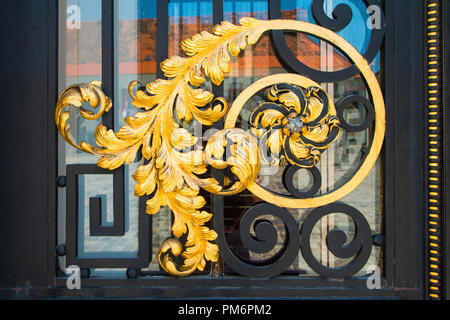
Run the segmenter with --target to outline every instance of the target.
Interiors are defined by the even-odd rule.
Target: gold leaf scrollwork
[[[146,85],[144,90],[135,89],[141,84],[137,81],[131,82],[129,88],[132,104],[140,110],[133,116],[125,119],[125,125],[115,133],[100,123],[94,134],[98,148],[82,141],[78,146],[70,136],[68,120],[70,112],[62,110],[68,107],[76,108],[85,119],[94,120],[112,108],[112,101],[101,91],[99,82],[71,86],[62,93],[57,103],[55,119],[59,132],[66,141],[77,149],[99,156],[97,166],[111,170],[134,161],[140,148],[145,161],[134,174],[136,196],[149,195],[145,211],[152,215],[158,213],[161,207],[167,206],[174,213],[173,234],[176,238],[186,235],[187,242],[183,245],[178,239],[166,240],[161,246],[158,257],[161,265],[168,273],[177,276],[186,276],[197,270],[204,270],[207,261],[217,262],[219,250],[214,242],[218,235],[206,225],[213,215],[202,210],[206,200],[199,194],[201,188],[211,193],[227,195],[238,193],[247,188],[252,191],[259,187],[254,183],[260,167],[258,143],[252,135],[240,129],[227,126],[228,118],[224,129],[213,135],[203,150],[196,147],[199,139],[178,124],[183,120],[188,123],[194,120],[208,126],[223,118],[228,110],[226,100],[220,97],[214,99],[214,94],[199,87],[209,78],[215,85],[220,85],[231,68],[231,56],[238,56],[241,50],[257,42],[263,33],[269,30],[291,30],[313,34],[336,44],[349,55],[362,71],[367,73],[370,68],[358,52],[346,41],[331,31],[309,23],[291,20],[280,20],[262,21],[251,18],[242,18],[239,25],[223,22],[215,27],[212,33],[202,32],[182,42],[181,46],[187,57],[174,56],[164,61],[160,66],[168,80],[158,79]],[[208,165],[218,169],[229,167],[238,180],[225,190],[215,178],[204,178]],[[286,106],[295,108],[295,97],[288,94],[277,99]],[[309,134],[310,140],[319,141],[326,135],[319,129]],[[95,114],[82,106],[88,102],[99,111]],[[183,265],[178,266],[172,257],[181,255],[184,259]],[[302,154],[301,149],[293,147],[293,152],[299,158]],[[262,122],[269,125],[273,122],[270,117],[262,118]],[[381,147],[378,141],[374,152],[377,156]],[[311,105],[309,117],[313,117],[315,110]],[[380,129],[375,135],[380,140]],[[384,112],[379,120],[384,121]],[[233,110],[232,116],[238,116]],[[375,98],[379,99],[378,90]]]
[[[169,195],[169,207],[174,212],[175,220],[172,230],[175,236],[179,238],[188,231],[187,241],[184,245],[188,248],[182,253],[182,245],[178,239],[169,239],[164,242],[160,249],[158,257],[160,264],[168,273],[178,276],[189,275],[197,269],[203,270],[207,260],[216,262],[218,258],[218,250],[216,245],[211,243],[218,235],[203,225],[210,220],[211,214],[204,211],[201,212],[197,210],[203,207],[205,203],[204,198],[198,195],[198,191],[187,188],[175,195],[175,200]],[[235,128],[226,130],[221,130],[214,134],[208,142],[205,149],[205,162],[217,169],[223,169],[231,166],[231,172],[240,179],[227,189],[222,189],[214,178],[211,184],[201,185],[205,190],[220,195],[228,195],[240,193],[248,187],[255,179],[259,171],[260,164],[257,143],[251,135],[243,130]],[[175,256],[182,255],[185,259],[183,267],[178,269],[168,252]],[[227,141],[231,141],[232,145],[228,147],[230,154],[226,158]]]
[[[199,178],[207,169],[203,151],[193,149],[198,140],[187,130],[179,126],[173,117],[190,122],[194,119],[205,125],[210,125],[223,117],[227,111],[225,99],[221,98],[215,99],[215,106],[208,108],[202,108],[213,102],[213,93],[197,88],[209,77],[214,84],[219,85],[230,70],[231,55],[236,56],[249,44],[254,44],[266,29],[265,22],[249,18],[241,19],[241,27],[225,22],[215,27],[213,33],[203,32],[185,41],[181,45],[188,58],[176,56],[166,60],[160,65],[168,80],[159,79],[146,85],[145,91],[137,90],[134,94],[134,88],[139,84],[138,80],[130,83],[129,90],[133,105],[144,111],[125,119],[126,124],[116,133],[107,130],[103,125],[99,125],[95,133],[96,142],[101,148],[82,142],[78,147],[71,138],[67,121],[70,113],[61,111],[67,106],[80,108],[80,113],[87,119],[95,119],[82,108],[82,102],[90,101],[93,107],[97,102],[93,96],[95,91],[100,98],[101,111],[95,116],[100,117],[103,112],[109,110],[111,103],[100,90],[100,82],[69,87],[61,96],[58,102],[56,114],[56,123],[63,138],[77,149],[100,156],[97,166],[112,170],[124,164],[129,164],[134,161],[140,146],[147,163],[140,167],[133,176],[136,181],[135,192],[136,196],[150,195],[146,208],[147,214],[156,214],[162,206],[168,206],[174,214],[175,219],[172,229],[174,236],[178,238],[187,233],[187,240],[183,249],[184,265],[177,268],[168,254],[180,255],[182,250],[176,239],[167,240],[160,249],[159,259],[162,266],[170,274],[183,276],[204,268],[207,260],[218,261],[218,246],[212,242],[216,239],[217,234],[204,225],[211,219],[211,214],[200,210],[205,204],[204,198],[198,195],[200,187],[210,192],[228,194],[237,193],[245,189],[247,185],[253,181],[257,173],[259,163],[249,165],[245,163],[246,156],[237,152],[223,163],[217,157],[218,144],[211,141],[205,150],[211,150],[209,157],[211,165],[219,167],[230,164],[240,180],[225,192],[214,178]],[[237,142],[245,134],[240,135],[235,132],[222,131]],[[250,152],[257,161],[256,144]],[[218,135],[213,141],[219,141]]]
[[[112,107],[112,102],[109,97],[106,96],[101,89],[101,82],[97,81],[92,81],[91,83],[75,85],[66,88],[60,96],[57,105],[55,115],[55,121],[60,134],[68,143],[79,150],[92,154],[97,154],[98,149],[95,147],[85,142],[81,142],[78,146],[70,136],[69,130],[70,126],[68,122],[70,115],[70,111],[62,111],[67,107],[77,108],[80,114],[84,119],[91,120],[98,120],[104,113],[109,111]],[[95,108],[99,108],[97,113],[93,113],[93,112],[84,108],[82,104],[89,101],[91,107]],[[105,127],[102,125],[97,128],[97,130],[107,131]]]

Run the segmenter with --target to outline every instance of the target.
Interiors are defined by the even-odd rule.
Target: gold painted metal
[[[69,130],[70,126],[67,122],[70,116],[70,111],[63,111],[64,108],[69,106],[74,108],[78,108],[81,116],[85,119],[90,120],[97,120],[106,112],[110,110],[112,106],[112,101],[105,95],[101,89],[101,82],[97,81],[93,81],[92,83],[86,84],[73,85],[65,89],[58,99],[55,115],[55,121],[58,129],[62,137],[71,145],[77,149],[92,154],[99,154],[102,150],[95,148],[89,144],[82,142],[78,146],[70,136]],[[89,102],[91,107],[96,108],[100,107],[99,111],[96,114],[89,110],[83,108],[83,103]]]
[[[274,159],[266,159],[272,165],[277,166],[282,165],[287,161],[294,165],[306,168],[312,168],[319,162],[322,152],[338,139],[340,130],[335,108],[333,102],[317,83],[299,75],[297,83],[289,83],[302,91],[304,102],[290,89],[280,90],[276,84],[281,83],[287,83],[292,74],[279,74],[261,79],[261,84],[268,84],[272,80],[276,83],[268,89],[267,97],[272,103],[280,107],[283,111],[270,108],[263,108],[268,104],[262,104],[254,110],[250,122],[251,128],[254,135],[263,141],[267,139],[267,146],[260,146],[264,156],[266,148],[273,154],[280,154],[288,141],[290,154],[285,150],[284,154]],[[324,102],[318,94],[321,90],[326,96],[329,111],[324,112]],[[331,132],[336,127],[338,134],[326,144]],[[312,122],[317,124],[309,126]],[[253,92],[249,97],[257,93]],[[308,142],[303,141],[306,137]]]
[[[441,229],[442,211],[440,203],[442,184],[442,156],[442,147],[441,142],[442,138],[438,132],[442,130],[441,120],[442,108],[442,90],[440,87],[442,84],[442,60],[441,37],[442,19],[437,19],[441,14],[442,6],[438,0],[429,0],[427,6],[427,32],[428,80],[427,84],[428,102],[428,119],[429,125],[428,144],[429,150],[428,155],[429,159],[428,168],[427,196],[428,202],[427,212],[428,216],[427,230],[428,258],[427,264],[428,268],[427,280],[428,298],[438,300],[443,298],[442,287],[442,266],[441,268],[442,244]]]
[[[327,194],[306,199],[290,199],[275,194],[255,183],[249,184],[248,189],[257,196],[266,201],[283,207],[296,208],[310,208],[322,206],[336,201],[344,197],[353,191],[365,178],[369,173],[377,160],[383,144],[385,131],[385,111],[382,93],[375,76],[366,62],[354,48],[354,51],[348,53],[350,58],[355,57],[353,61],[362,71],[362,75],[366,80],[369,90],[373,97],[376,117],[375,122],[375,131],[372,145],[365,161],[351,179],[341,187]],[[296,84],[304,87],[317,85],[316,83],[302,76],[294,74],[277,74],[260,79],[245,89],[236,99],[227,115],[225,123],[225,128],[233,128],[240,112],[242,108],[249,99],[260,90],[271,86],[277,83],[285,83]],[[361,59],[355,59],[359,56]]]
[[[173,235],[178,238],[187,233],[187,242],[183,245],[176,239],[169,239],[162,244],[158,257],[161,265],[168,273],[177,276],[186,276],[197,270],[204,270],[207,260],[217,262],[219,255],[219,248],[214,242],[218,234],[205,225],[213,215],[200,209],[205,205],[205,199],[199,195],[200,188],[215,194],[227,195],[239,193],[247,188],[262,199],[281,206],[297,208],[315,207],[336,201],[351,192],[367,175],[378,157],[384,138],[384,104],[382,95],[375,76],[364,58],[345,40],[334,32],[313,24],[292,20],[278,20],[262,21],[251,18],[242,18],[238,26],[225,21],[214,27],[213,33],[202,32],[182,42],[181,46],[187,57],[174,56],[162,62],[161,67],[168,80],[158,79],[146,85],[144,91],[135,90],[139,81],[130,82],[129,91],[133,105],[141,110],[134,116],[126,118],[125,125],[116,133],[100,124],[94,133],[98,147],[82,142],[78,145],[70,138],[68,120],[71,111],[62,111],[67,107],[76,108],[85,119],[94,120],[112,108],[112,101],[101,91],[99,82],[71,86],[62,93],[57,103],[55,119],[59,132],[68,143],[79,150],[99,156],[98,167],[112,170],[134,161],[140,148],[146,161],[133,176],[136,182],[135,196],[150,195],[146,208],[148,214],[157,214],[162,206],[168,206],[174,214]],[[234,127],[237,117],[244,103],[257,91],[277,83],[290,83],[302,86],[318,86],[314,82],[304,77],[292,74],[270,76],[254,83],[235,100],[226,118],[225,128],[212,136],[203,150],[197,146],[198,139],[179,124],[182,119],[188,123],[194,120],[208,126],[224,117],[227,112],[227,102],[221,97],[214,99],[213,93],[199,88],[207,78],[219,86],[230,69],[231,56],[236,56],[248,45],[255,44],[264,32],[270,30],[289,30],[306,33],[327,41],[345,53],[360,70],[369,88],[376,110],[376,124],[374,140],[366,160],[352,179],[346,184],[332,193],[313,198],[300,200],[281,199],[254,183],[260,167],[258,143],[252,134]],[[208,165],[218,169],[229,167],[239,180],[225,189],[215,178],[200,178],[207,170]],[[81,107],[84,102],[88,102],[99,111],[95,114]],[[182,255],[185,263],[181,266],[177,266],[171,256]],[[227,147],[232,151],[230,156],[223,158]]]

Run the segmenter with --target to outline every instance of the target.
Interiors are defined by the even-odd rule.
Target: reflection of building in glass
[[[157,27],[155,18],[143,18],[128,20],[119,20],[117,32],[117,59],[118,59],[116,92],[114,112],[122,119],[135,113],[135,109],[130,103],[127,91],[128,84],[133,80],[138,79],[145,83],[154,80],[157,68],[156,59],[156,33]],[[90,81],[94,79],[101,79],[101,21],[82,21],[82,28],[78,30],[66,29],[67,48],[77,48],[78,50],[67,50],[67,61],[66,68],[67,84]],[[250,83],[261,77],[271,74],[284,72],[275,55],[269,36],[263,36],[259,42],[250,50],[252,54],[247,54],[248,50],[243,52],[232,66],[231,80],[225,82],[225,96],[228,100],[232,100]],[[168,55],[182,55],[179,42],[203,30],[212,31],[212,16],[175,16],[170,18]],[[303,34],[286,34],[287,44],[298,58],[309,66],[316,69],[321,69],[320,48],[320,43]],[[237,23],[241,16],[251,16],[262,19],[267,18],[267,12],[238,14],[234,13],[225,14],[224,19]],[[84,124],[84,119],[80,119],[78,139],[82,140],[88,137],[81,133],[95,129],[95,123]],[[334,53],[333,66],[337,70],[347,67],[350,63],[338,53]],[[292,10],[283,12],[283,17],[287,19],[297,19],[299,14],[307,15],[307,11]],[[117,125],[123,124],[122,120]]]
[[[136,108],[132,106],[127,89],[130,82],[137,79],[143,83],[147,83],[156,79],[157,66],[156,59],[156,34],[157,29],[155,12],[148,9],[143,1],[136,10],[135,19],[119,19],[117,23],[117,68],[114,112],[116,116],[116,130],[123,124],[123,119],[136,113]],[[94,79],[101,79],[101,21],[82,21],[82,29],[66,30],[67,47],[79,50],[67,50],[67,62],[66,66],[67,84],[79,82],[88,82]],[[249,85],[258,79],[271,74],[286,72],[278,61],[269,35],[264,35],[256,45],[243,51],[238,59],[233,59],[231,71],[224,83],[224,96],[230,103]],[[174,1],[169,8],[168,56],[183,55],[179,42],[204,30],[212,32],[212,8],[204,6],[209,3],[197,1],[194,7],[191,1],[188,6],[183,2]],[[288,46],[298,59],[310,67],[319,70],[338,71],[350,66],[349,61],[336,50],[324,50],[323,43],[307,35],[298,33],[286,33],[285,37]],[[370,139],[368,134],[344,132],[334,148],[337,166],[351,166],[359,154],[364,153],[364,147]],[[365,87],[361,80],[357,77],[336,83],[330,93],[336,102],[345,96],[353,94],[365,96]],[[224,20],[236,23],[244,16],[250,16],[261,19],[268,19],[268,11],[252,12],[235,12],[237,3],[233,1],[224,2]],[[85,120],[79,117],[76,124],[77,140],[92,140],[92,136],[86,133],[94,131],[97,123]],[[312,20],[310,9],[297,8],[282,11],[282,18],[308,21]],[[363,107],[357,105],[346,110],[345,115],[349,123],[357,124],[365,116]],[[252,111],[243,109],[243,113]]]

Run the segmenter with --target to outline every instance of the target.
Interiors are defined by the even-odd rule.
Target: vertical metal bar
[[[390,99],[385,105],[393,107],[387,109],[387,121],[392,120],[392,126],[387,128],[387,141],[391,138],[394,143],[390,147],[394,155],[393,160],[393,168],[386,167],[386,176],[394,175],[393,179],[387,178],[394,186],[392,195],[395,199],[392,207],[388,209],[393,218],[395,229],[393,243],[386,242],[386,247],[393,246],[394,254],[392,265],[395,271],[395,287],[413,287],[422,289],[424,285],[423,259],[424,255],[425,238],[416,236],[424,233],[424,209],[425,204],[424,187],[426,183],[424,176],[426,169],[424,159],[425,144],[423,136],[417,136],[410,133],[415,132],[425,133],[426,122],[424,116],[426,107],[424,103],[426,74],[424,74],[424,44],[423,15],[424,10],[423,1],[398,0],[385,2],[387,9],[392,11],[387,13],[392,20],[387,25],[392,25],[386,31],[387,37],[389,31],[394,33],[394,43],[389,43],[389,50],[386,51],[388,64],[386,68],[387,78],[393,77],[394,82],[389,81],[390,85],[385,85],[386,96]],[[389,119],[389,112],[394,112]],[[410,111],[413,104],[414,110]],[[409,118],[404,118],[405,113]],[[388,196],[389,192],[384,193]]]
[[[328,266],[328,251],[326,243],[326,238],[328,226],[328,216],[322,218],[320,222],[320,256],[322,265]],[[319,162],[322,179],[321,193],[325,195],[328,191],[327,185],[328,179],[328,171],[327,154],[322,154],[320,164]],[[324,40],[320,40],[320,71],[327,71],[327,44]],[[321,86],[326,92],[327,88],[327,84],[322,82]]]
[[[212,0],[213,6],[213,24],[214,26],[221,23],[223,20],[223,0]],[[224,88],[223,83],[219,86],[217,86],[213,84],[213,91],[214,97],[223,97],[224,95]],[[220,120],[213,125],[213,127],[217,129],[221,129],[223,126],[223,120]]]
[[[327,152],[322,155],[320,166],[321,167],[322,183],[321,192],[324,194],[334,188],[334,145],[331,145]],[[334,256],[329,251],[326,244],[326,237],[329,231],[331,231],[335,226],[335,220],[333,216],[325,216],[321,222],[321,254],[322,264],[326,265],[330,267],[334,267],[335,261]],[[334,71],[334,63],[333,59],[334,55],[334,47],[326,42],[324,41],[320,41],[320,67],[321,71],[332,72]],[[333,101],[334,99],[334,83],[322,83],[322,87],[328,94]],[[332,0],[328,0],[326,3],[326,12],[331,15],[334,5]]]
[[[221,23],[223,20],[223,0],[212,0],[213,4],[213,24],[214,26]],[[224,88],[223,83],[219,86],[217,86],[213,84],[213,91],[214,97],[223,97],[224,93]],[[220,129],[223,125],[223,120],[220,120],[213,125],[214,128]]]
[[[66,54],[67,47],[66,40],[67,4],[67,0],[59,0],[58,5],[59,18],[58,31],[58,92],[61,92],[66,86],[66,60],[67,52]],[[58,204],[57,205],[57,226],[56,230],[57,240],[57,245],[66,243],[66,230],[65,226],[66,222],[66,188],[58,188],[57,193]],[[66,142],[58,133],[57,144],[57,158],[58,176],[66,176]],[[65,257],[59,257],[60,262],[60,266],[65,272]]]
[[[114,103],[114,86],[115,64],[114,22],[115,18],[114,7],[114,0],[102,0],[102,88],[106,95],[111,98]],[[108,112],[104,114],[102,119],[104,124],[109,128],[114,129],[113,120],[114,122],[113,112]]]
[[[450,154],[449,150],[450,118],[450,83],[448,76],[443,78],[443,100],[444,104],[443,109],[444,133],[444,173],[444,189],[445,191],[450,184]],[[443,230],[445,237],[444,242],[445,258],[443,262],[443,268],[445,283],[444,297],[448,300],[450,299],[450,280],[448,275],[450,274],[450,265],[449,261],[450,257],[450,234],[449,230],[450,222],[450,205],[449,196],[445,192],[443,204],[445,224]],[[443,24],[443,40],[444,44],[443,49],[443,62],[444,68],[443,72],[445,75],[450,75],[450,4],[447,0],[442,2]]]
[[[333,144],[328,148],[327,155],[327,188],[328,188],[327,192],[334,189],[335,169],[334,163],[335,161],[334,157],[335,153],[335,144]],[[326,67],[328,72],[334,72],[334,47],[330,44],[326,43],[326,57],[327,55]],[[335,228],[335,220],[333,214],[326,217],[328,221],[327,231],[329,232]],[[327,83],[326,86],[326,91],[332,100],[334,102],[334,83]],[[335,258],[333,254],[328,250],[328,266],[333,268],[335,265]],[[329,15],[332,12],[335,5],[333,0],[329,0],[328,2],[327,11]]]
[[[169,27],[170,19],[168,9],[169,4],[169,0],[157,0],[157,27],[156,50],[156,58],[157,68],[156,79],[165,79],[164,73],[161,68],[161,63],[168,58],[169,34]],[[174,217],[172,212],[170,210],[170,216],[171,224],[175,223],[174,222]],[[173,236],[173,232],[171,230],[171,236]],[[148,163],[147,159],[144,163]]]
[[[443,299],[443,280],[441,263],[442,249],[442,230],[441,223],[443,219],[442,204],[443,187],[442,176],[443,171],[442,168],[443,163],[442,158],[442,108],[442,43],[441,38],[442,26],[441,5],[440,1],[434,0],[428,0],[427,9],[427,63],[428,81],[426,81],[427,86],[428,122],[428,167],[427,198],[428,239],[427,237],[428,247],[428,275],[427,294],[429,299]]]
[[[223,21],[223,0],[212,0],[213,4],[213,26],[217,25]],[[211,208],[214,215],[217,214],[224,217],[224,197],[222,196],[212,195]],[[223,185],[224,181],[224,175],[222,171],[213,168],[211,171],[212,176],[221,184]],[[213,85],[213,91],[214,97],[224,97],[224,88],[223,83],[219,86]],[[223,230],[224,219],[213,219],[214,230]],[[221,120],[213,124],[213,128],[219,130],[223,127],[224,123],[222,119]],[[215,267],[217,272],[217,269],[220,276],[223,272],[223,267],[219,259],[219,264]],[[220,229],[216,224],[222,224],[222,227]],[[221,235],[219,232],[219,238]]]
[[[393,129],[395,124],[393,108],[387,108],[386,121],[386,136],[384,148],[384,157],[382,158],[383,168],[383,180],[382,191],[383,197],[381,214],[383,218],[383,233],[386,238],[382,257],[383,273],[389,286],[394,286],[395,282],[395,267],[393,262],[395,259],[395,220],[394,216],[395,202],[395,183],[393,171],[395,164],[394,151],[395,153],[395,142]],[[386,101],[386,105],[393,105],[395,101],[394,89],[395,85],[394,64],[394,50],[395,46],[394,21],[395,2],[387,1],[383,1],[384,9],[386,16],[386,21],[393,21],[386,24],[384,51],[381,49],[381,69],[382,89],[384,93]]]
[[[213,24],[214,26],[221,23],[223,20],[223,0],[212,0],[213,2]],[[223,84],[219,86],[213,85],[213,93],[215,97],[223,97],[224,93]]]
[[[58,208],[56,180],[55,178],[58,174],[58,141],[55,137],[57,133],[55,126],[49,125],[47,130],[48,152],[49,159],[47,169],[48,175],[47,179],[48,189],[48,208],[47,212],[48,216],[48,238],[47,247],[49,251],[47,269],[47,285],[53,285],[56,268],[54,263],[56,258],[55,247],[57,243],[57,220]],[[48,32],[49,41],[48,50],[48,92],[49,102],[47,115],[48,123],[51,124],[53,120],[53,113],[58,93],[58,89],[59,67],[57,63],[59,56],[58,48],[59,32],[59,3],[55,0],[49,1]]]
[[[163,61],[167,59],[168,55],[168,40],[169,28],[168,5],[168,0],[157,0],[157,36],[156,51],[157,73],[157,78],[164,78],[164,75],[161,69],[160,65]]]
[[[141,61],[144,61],[146,57],[142,51],[143,46],[144,47],[143,42],[139,35],[140,35],[141,30],[143,30],[142,26],[143,26],[142,20],[143,16],[143,10],[142,0],[137,0],[137,17],[136,15],[137,20],[136,23],[137,31],[136,35],[138,44],[137,45],[137,72],[138,80],[141,80],[141,73],[143,73]]]

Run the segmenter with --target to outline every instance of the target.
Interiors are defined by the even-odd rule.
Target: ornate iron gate
[[[58,261],[60,268],[59,288],[65,285],[64,266],[77,265],[82,269],[86,291],[101,287],[121,287],[107,291],[107,295],[193,296],[269,296],[318,296],[325,295],[418,297],[423,273],[417,265],[412,270],[406,265],[422,252],[423,243],[416,243],[417,254],[399,239],[406,234],[407,239],[421,224],[421,216],[397,213],[415,205],[401,202],[415,191],[392,180],[401,177],[401,158],[415,159],[416,153],[394,156],[403,147],[396,145],[403,137],[394,129],[399,123],[398,116],[407,109],[400,106],[401,94],[407,92],[405,103],[414,99],[410,87],[401,83],[398,71],[404,62],[399,61],[398,37],[405,27],[394,22],[400,9],[393,2],[363,1],[357,5],[339,1],[331,5],[319,0],[310,1],[310,7],[296,7],[298,20],[286,18],[287,1],[268,0],[265,19],[243,18],[238,23],[224,22],[224,1],[211,1],[212,24],[217,25],[211,33],[200,32],[181,43],[185,56],[168,58],[173,39],[170,30],[170,1],[155,1],[156,21],[137,24],[156,46],[155,57],[137,55],[139,69],[156,58],[155,79],[131,82],[128,93],[139,112],[127,118],[120,129],[121,120],[114,111],[119,98],[117,81],[120,65],[120,53],[116,30],[119,22],[117,1],[103,0],[101,4],[101,81],[74,85],[64,90],[59,99],[55,119],[60,134],[73,148],[100,157],[98,164],[75,161],[65,167],[66,159],[60,158],[59,194],[60,200]],[[224,78],[239,62],[231,58],[247,59],[247,45],[269,44],[283,72],[251,77],[252,81],[238,92],[224,88]],[[355,6],[363,9],[373,27],[361,53],[337,33],[352,24]],[[372,199],[358,199],[373,202],[374,222],[369,223],[364,209],[350,205],[343,200],[364,181],[375,167]],[[170,237],[161,241],[157,256],[162,270],[148,268],[153,255],[154,215],[166,206],[172,227]],[[88,251],[84,231],[90,238],[101,237],[107,246],[135,232],[133,250]],[[354,141],[358,152],[343,155],[351,158],[351,164],[339,172],[336,149]],[[307,65],[309,60],[301,59],[302,47],[310,44],[322,52],[319,70]],[[381,288],[371,291],[367,285],[369,257],[380,268]],[[82,143],[80,121],[100,119],[94,138]],[[126,164],[134,167],[135,192],[140,198],[131,217],[129,169]],[[68,105],[79,110],[76,140],[70,137]],[[90,195],[86,186],[111,175],[113,191],[103,192],[101,184]],[[342,222],[337,213],[346,215],[348,237],[339,227]],[[404,10],[416,13],[423,9],[418,1]],[[311,12],[315,21],[301,21],[301,11]],[[260,171],[280,168],[265,181]],[[422,32],[419,25],[407,43],[421,43],[414,36]],[[420,120],[412,116],[410,123],[400,125],[406,131]],[[338,94],[338,83],[346,82],[351,87]],[[305,189],[297,186],[307,175],[311,182]],[[198,124],[217,129],[208,136]],[[114,276],[102,272],[103,268],[116,270]],[[169,278],[167,273],[177,276],[190,276],[184,279]],[[68,39],[66,34],[60,34],[60,45]],[[113,198],[112,220],[107,212]],[[409,70],[412,77],[420,77],[417,70]],[[356,108],[359,119],[354,118],[350,108]],[[410,58],[421,61],[420,52]],[[405,287],[402,293],[394,290],[398,287]],[[260,291],[273,286],[275,291]],[[59,9],[65,17],[66,6]],[[127,290],[137,285],[141,289]],[[264,34],[271,37],[265,42]]]

